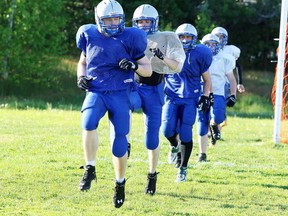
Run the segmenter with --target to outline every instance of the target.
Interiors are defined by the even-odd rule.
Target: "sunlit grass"
[[[198,148],[196,130],[194,130],[194,148],[189,163],[187,182],[183,183],[175,183],[177,170],[167,163],[168,144],[164,137],[160,135],[161,150],[158,171],[160,172],[155,197],[144,195],[144,190],[148,168],[147,159],[147,152],[143,143],[143,119],[141,113],[134,113],[131,135],[132,151],[127,170],[126,201],[122,208],[116,210],[112,204],[114,180],[114,172],[112,168],[107,115],[104,117],[99,126],[100,144],[97,163],[97,183],[93,183],[91,190],[86,193],[79,192],[77,187],[83,171],[77,168],[84,163],[81,141],[80,114],[78,111],[50,110],[38,110],[32,109],[24,110],[0,109],[0,167],[1,171],[0,182],[0,215],[7,215],[176,215],[285,215],[288,210],[288,189],[287,182],[288,146],[284,144],[275,145],[272,141],[273,120],[267,119],[228,117],[228,126],[224,127],[222,133],[223,140],[219,141],[216,146],[208,148],[208,162],[199,164],[195,162],[197,158]]]

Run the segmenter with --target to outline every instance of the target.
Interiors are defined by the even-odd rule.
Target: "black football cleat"
[[[122,183],[118,183],[116,180],[114,193],[113,200],[114,206],[115,208],[119,208],[124,204],[125,198],[125,185],[126,181],[125,179]]]
[[[148,194],[152,196],[155,194],[156,190],[157,176],[160,173],[154,172],[156,173],[148,173],[147,178],[147,185],[145,189],[145,194]]]
[[[91,186],[91,182],[94,180],[96,180],[96,173],[95,166],[89,165],[85,165],[87,166],[81,166],[80,169],[84,169],[85,170],[84,173],[83,177],[79,184],[79,188],[81,191],[85,191],[89,190]]]

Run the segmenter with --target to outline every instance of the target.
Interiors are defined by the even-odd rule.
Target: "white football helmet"
[[[212,34],[213,34],[219,37],[221,48],[223,48],[226,44],[227,46],[228,40],[228,33],[226,29],[222,27],[217,27],[213,29],[211,33]]]
[[[220,47],[220,43],[219,39],[216,35],[212,34],[206,34],[202,39],[200,42],[206,46],[211,50],[213,55],[217,55],[219,52],[221,48]]]
[[[136,8],[136,9],[134,12],[132,22],[133,27],[139,28],[143,30],[148,34],[154,33],[154,32],[158,31],[159,15],[157,10],[152,6],[148,4],[144,4],[140,6]],[[138,26],[137,21],[139,21],[140,20],[150,20],[152,25],[143,27]]]
[[[114,36],[123,32],[125,27],[125,17],[124,12],[122,7],[117,1],[113,0],[102,0],[95,8],[95,19],[99,32],[100,32],[107,36]],[[121,22],[117,25],[105,25],[103,21],[104,18],[118,18],[119,17]]]
[[[182,35],[187,36],[191,36],[192,38],[193,39],[188,41],[187,39],[181,40],[184,50],[192,49],[195,48],[197,40],[198,34],[196,29],[193,25],[186,23],[184,23],[177,28],[175,32],[178,36],[178,37]]]

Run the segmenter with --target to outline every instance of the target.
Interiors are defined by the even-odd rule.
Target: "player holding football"
[[[157,10],[152,6],[148,4],[143,4],[134,11],[132,23],[134,27],[141,29],[147,34],[148,45],[145,51],[145,53],[151,62],[153,72],[151,77],[144,77],[140,74],[135,74],[137,94],[133,95],[141,99],[141,107],[145,116],[145,140],[144,138],[145,145],[148,150],[149,170],[147,177],[147,185],[145,189],[146,194],[154,195],[156,188],[157,175],[156,168],[158,163],[159,151],[159,132],[161,121],[162,108],[164,101],[164,87],[163,78],[164,74],[171,74],[180,72],[183,66],[185,59],[185,53],[179,40],[174,32],[164,32],[158,31],[159,14]]]
[[[82,51],[80,57],[77,68],[78,87],[87,92],[81,109],[82,115],[82,125],[83,131],[82,136],[85,160],[84,173],[79,185],[79,189],[83,191],[90,189],[92,180],[96,180],[96,171],[95,167],[96,153],[99,145],[98,140],[97,130],[100,119],[108,112],[108,116],[114,127],[115,131],[115,137],[112,146],[113,162],[116,180],[113,201],[116,208],[121,207],[125,200],[125,175],[127,160],[127,141],[126,136],[129,131],[129,118],[130,103],[129,96],[134,79],[134,72],[145,78],[151,76],[152,72],[150,63],[144,52],[147,46],[146,34],[141,30],[134,28],[125,28],[124,12],[121,5],[116,0],[103,0],[95,8],[95,16],[96,24],[89,24],[81,26],[76,35],[76,43],[78,48]]]
[[[165,75],[165,89],[166,99],[163,107],[161,131],[169,141],[173,151],[168,155],[169,163],[176,163],[176,167],[179,168],[177,173],[176,182],[186,182],[188,163],[193,148],[192,129],[195,122],[198,106],[202,112],[209,112],[210,107],[209,92],[211,88],[211,81],[209,71],[208,71],[212,61],[212,54],[208,47],[201,44],[196,45],[198,33],[193,25],[185,23],[181,25],[176,29],[176,33],[181,41],[186,54],[186,59],[181,73]],[[203,81],[203,93],[201,96],[202,79]]]

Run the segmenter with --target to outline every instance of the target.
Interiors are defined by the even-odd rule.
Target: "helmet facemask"
[[[197,40],[197,36],[196,36],[192,34],[185,33],[183,34],[178,34],[179,39],[181,42],[183,46],[183,48],[185,51],[185,52],[191,49],[194,49],[196,45]],[[193,38],[190,40],[188,40],[185,38],[182,37],[185,36],[183,37],[187,36],[191,36]]]
[[[102,33],[107,36],[114,36],[120,34],[124,31],[125,25],[125,21],[124,15],[116,14],[115,15],[103,16],[100,18],[97,24],[98,26],[98,30],[100,27]],[[105,25],[104,20],[102,20],[106,18],[119,18],[119,24],[113,25],[114,24],[109,25]]]
[[[146,32],[147,36],[148,34],[152,34],[157,31],[158,31],[158,23],[157,25],[158,21],[157,20],[151,17],[140,17],[138,18],[132,19],[133,24],[133,28],[134,27],[141,29]],[[139,26],[138,21],[141,20],[149,20],[151,21],[151,25],[147,26]]]
[[[228,41],[228,36],[227,35],[222,33],[219,33],[215,35],[219,38],[220,44],[221,49],[223,49],[224,46],[227,45]]]

